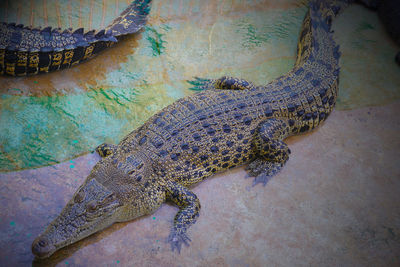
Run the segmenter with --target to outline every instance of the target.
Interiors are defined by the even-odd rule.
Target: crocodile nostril
[[[32,253],[39,258],[44,258],[49,256],[55,251],[55,247],[49,243],[47,239],[45,238],[37,238],[32,244]]]
[[[41,251],[43,247],[41,243],[42,240],[38,240],[40,241],[34,241],[32,245],[32,250],[33,254],[38,255],[42,254],[41,253]]]

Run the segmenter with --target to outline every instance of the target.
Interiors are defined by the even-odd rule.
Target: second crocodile
[[[0,23],[0,74],[4,74],[14,76],[22,76],[48,72],[67,68],[87,60],[105,49],[115,44],[119,39],[128,34],[132,34],[140,30],[145,24],[149,10],[149,5],[152,0],[135,0],[107,27],[96,32],[92,30],[85,33],[83,27],[74,31],[68,29],[61,32],[60,29],[48,27],[43,29],[27,27],[13,23]]]

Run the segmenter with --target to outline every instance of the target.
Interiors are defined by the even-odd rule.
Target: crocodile
[[[149,120],[125,137],[118,145],[103,144],[95,149],[102,157],[58,216],[32,243],[32,252],[38,258],[48,257],[57,250],[84,238],[109,226],[115,222],[127,221],[155,212],[166,200],[180,207],[167,240],[172,249],[180,252],[183,245],[189,245],[190,239],[186,231],[197,221],[201,208],[199,198],[188,188],[216,173],[248,163],[246,168],[254,180],[253,185],[260,184],[265,185],[287,162],[291,152],[284,139],[290,136],[311,131],[326,120],[334,107],[338,92],[340,50],[333,38],[332,20],[351,1],[324,1],[312,0],[309,4],[300,32],[295,65],[291,71],[263,86],[256,85],[247,80],[226,76],[216,79],[197,78],[191,82],[199,92],[180,99],[153,115]]]
[[[135,0],[108,26],[98,31],[92,30],[86,32],[81,28],[75,30],[69,29],[62,31],[58,28],[47,27],[43,29],[31,27],[13,23],[0,22],[0,74],[15,76],[22,76],[38,74],[68,68],[91,58],[105,49],[112,46],[128,34],[132,34],[138,31],[145,25],[147,17],[149,13],[151,0]]]

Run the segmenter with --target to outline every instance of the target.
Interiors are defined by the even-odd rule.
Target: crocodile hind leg
[[[94,150],[103,158],[104,158],[113,154],[115,151],[117,147],[116,145],[108,144],[104,143],[100,145]]]
[[[218,79],[206,79],[195,77],[195,81],[187,81],[191,84],[195,86],[189,89],[196,90],[210,90],[214,89],[235,90],[241,90],[250,89],[254,88],[254,85],[250,82],[243,79],[236,78],[232,77],[224,76]]]
[[[166,187],[167,191],[167,200],[171,201],[179,207],[179,211],[176,215],[174,221],[174,225],[168,238],[168,241],[171,245],[172,250],[177,249],[180,254],[182,243],[189,247],[190,238],[186,235],[187,230],[191,225],[195,223],[199,215],[200,209],[200,203],[198,198],[195,194],[185,187],[173,181],[169,181]]]
[[[289,135],[289,126],[286,121],[278,119],[270,119],[259,124],[258,133],[254,141],[257,157],[254,161],[250,163],[246,169],[249,171],[249,175],[255,177],[253,184],[253,186],[261,182],[265,186],[268,181],[282,168],[289,158],[290,150],[287,145],[287,144],[281,141]]]

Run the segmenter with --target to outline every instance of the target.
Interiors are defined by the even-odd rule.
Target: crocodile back
[[[335,105],[338,87],[339,63],[340,52],[338,47],[332,38],[331,21],[328,17],[329,12],[322,13],[320,2],[310,2],[310,7],[305,19],[299,41],[300,52],[293,70],[264,86],[256,86],[250,89],[240,90],[231,90],[211,89],[180,99],[152,117],[141,127],[126,137],[119,145],[120,151],[125,150],[127,154],[136,151],[145,151],[147,156],[155,163],[155,168],[162,166],[159,173],[184,185],[189,185],[200,181],[218,171],[232,168],[255,158],[254,140],[260,123],[271,118],[283,120],[289,125],[290,129],[288,136],[309,131],[316,127],[325,120]],[[334,9],[331,13],[336,15],[338,10]]]

